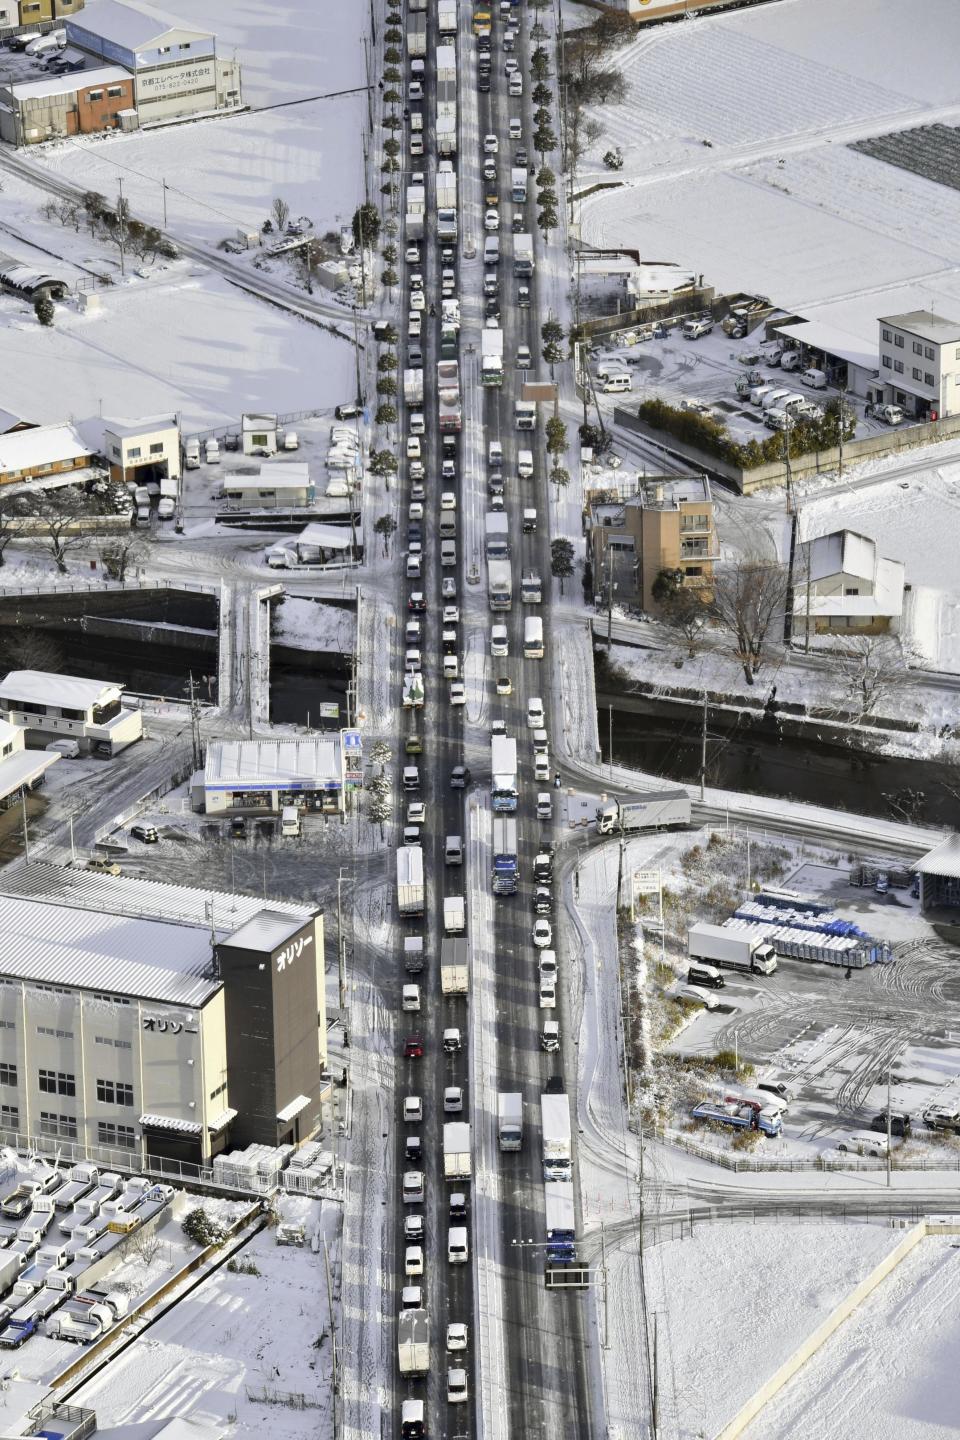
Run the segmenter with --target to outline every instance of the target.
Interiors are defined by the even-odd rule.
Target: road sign
[[[321,719],[330,719],[335,720],[339,719],[339,704],[335,702],[321,702],[319,708],[319,714]]]
[[[360,731],[356,730],[341,730],[341,737],[342,747],[345,755],[358,755],[362,753],[362,737]]]
[[[590,1287],[590,1269],[586,1267],[558,1266],[549,1266],[545,1266],[545,1284],[547,1289],[569,1288],[576,1289],[585,1289]]]
[[[659,869],[655,870],[642,870],[633,872],[633,886],[635,894],[655,894],[659,892],[661,882]]]

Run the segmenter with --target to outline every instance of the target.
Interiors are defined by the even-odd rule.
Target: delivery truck
[[[443,1148],[444,1176],[447,1181],[462,1181],[471,1179],[471,1126],[465,1122],[449,1122],[443,1125]]]
[[[545,1181],[570,1180],[572,1163],[571,1140],[571,1128],[569,1100],[566,1094],[543,1093],[541,1097],[541,1127],[543,1176]]]
[[[465,901],[463,896],[444,896],[443,911],[444,931],[446,935],[462,934],[465,930]]]
[[[398,1318],[398,1349],[399,1369],[402,1376],[412,1379],[425,1377],[429,1372],[430,1330],[428,1313],[422,1307],[401,1311]]]
[[[401,916],[422,916],[424,912],[424,885],[423,852],[421,846],[403,846],[397,849],[397,890],[398,910]]]
[[[689,796],[681,789],[659,792],[651,792],[635,800],[619,802],[615,800],[597,809],[597,829],[599,834],[627,833],[641,831],[681,828],[690,825],[691,807]]]
[[[446,996],[466,995],[468,991],[468,941],[463,937],[447,937],[442,938],[441,945],[440,970],[441,976],[441,991]]]
[[[522,1121],[523,1117],[522,1096],[521,1092],[501,1092],[498,1096],[498,1142],[501,1151],[510,1152],[520,1151],[522,1147]]]
[[[777,969],[776,954],[773,947],[752,927],[748,929],[697,923],[688,930],[688,952],[691,960],[703,961],[718,967],[746,973],[770,975]]]

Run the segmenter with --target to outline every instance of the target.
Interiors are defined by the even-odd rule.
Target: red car
[[[404,1058],[421,1058],[423,1055],[423,1040],[419,1037],[414,1036],[405,1038],[404,1047]]]

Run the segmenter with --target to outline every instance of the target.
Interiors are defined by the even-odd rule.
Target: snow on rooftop
[[[288,463],[279,462],[263,464],[253,474],[238,472],[228,473],[224,476],[223,487],[225,491],[270,489],[279,490],[299,490],[308,488],[310,484],[308,464],[302,462]]]
[[[879,363],[876,321],[866,316],[864,322],[864,334],[853,333],[830,320],[828,307],[824,312],[829,318],[823,319],[818,317],[773,327],[776,333],[870,371],[877,370]]]
[[[326,781],[341,782],[342,774],[339,736],[312,736],[293,739],[212,741],[208,744],[204,779],[205,787],[212,789],[224,789],[262,784],[273,787],[304,786]]]
[[[130,80],[130,73],[118,66],[111,65],[51,78],[12,84],[6,86],[17,100],[22,100],[70,93],[90,87],[117,83]]]
[[[0,478],[43,465],[90,457],[92,451],[72,424],[63,423],[46,426],[41,426],[0,436]]]
[[[238,929],[231,934],[224,944],[231,948],[271,951],[281,946],[305,926],[304,916],[292,917],[288,914],[265,909],[259,912]]]
[[[105,418],[102,423],[104,431],[118,437],[136,436],[144,432],[153,432],[164,429],[177,428],[178,420],[175,414],[164,413],[159,415],[151,415],[138,418]]]
[[[914,864],[914,869],[921,873],[950,878],[960,878],[960,834],[951,834]]]
[[[916,310],[911,312],[880,317],[881,322],[907,331],[923,339],[940,344],[952,342],[960,338],[960,322],[947,319],[928,310]]]
[[[149,46],[151,41],[158,40],[172,30],[185,31],[198,36],[210,37],[212,32],[195,30],[185,22],[142,4],[122,3],[118,0],[90,0],[81,14],[70,18],[77,27],[131,49]]]
[[[0,801],[11,795],[25,784],[31,784],[54,764],[62,758],[57,752],[39,752],[35,750],[20,749],[0,761]]]
[[[876,547],[874,542],[866,537],[847,530],[831,532],[809,542],[806,547],[808,559],[810,580],[815,583],[842,573],[873,581],[876,568]]]
[[[297,545],[314,546],[327,549],[348,549],[351,543],[351,533],[347,527],[315,523],[306,526],[296,538]]]
[[[81,710],[119,698],[122,686],[116,683],[29,670],[10,671],[0,683],[0,699],[15,708],[17,701]]]

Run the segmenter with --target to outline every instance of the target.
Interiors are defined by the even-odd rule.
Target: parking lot
[[[720,1050],[736,1051],[741,1062],[754,1064],[757,1074],[786,1082],[790,1107],[784,1116],[782,1137],[764,1148],[796,1156],[832,1150],[852,1132],[868,1129],[871,1121],[886,1105],[889,1074],[891,1111],[911,1114],[914,1128],[903,1155],[932,1158],[953,1142],[928,1130],[920,1116],[930,1106],[960,1102],[960,1053],[953,1006],[960,1002],[960,971],[955,950],[935,936],[907,891],[892,891],[885,900],[871,890],[851,888],[846,867],[807,863],[784,881],[786,887],[828,901],[841,915],[894,947],[894,962],[857,969],[779,957],[776,973],[766,977],[725,971],[717,1009],[700,1011],[669,1047],[675,1054],[711,1055]]]
[[[773,433],[764,422],[764,409],[736,391],[736,380],[755,375],[757,380],[822,407],[826,400],[840,396],[835,386],[814,389],[801,382],[802,368],[789,373],[770,363],[759,347],[763,340],[763,327],[742,341],[729,338],[717,324],[710,333],[688,340],[679,329],[668,329],[665,338],[639,339],[645,327],[631,327],[592,347],[589,357],[598,403],[611,420],[615,406],[632,409],[638,401],[657,398],[674,407],[698,409],[725,424],[735,442],[763,441]],[[890,432],[882,420],[864,415],[864,400],[848,394],[845,402],[856,414],[855,439]],[[625,392],[604,394],[597,367],[617,368],[632,376],[632,389]]]

